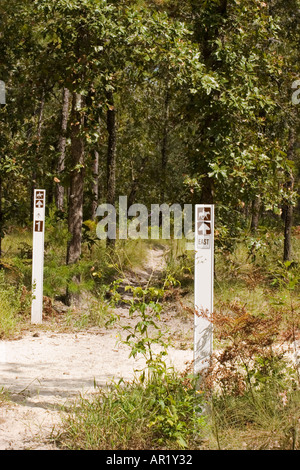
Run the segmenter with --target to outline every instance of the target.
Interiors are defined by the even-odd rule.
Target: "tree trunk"
[[[284,236],[284,253],[283,257],[284,261],[288,261],[292,259],[292,252],[291,245],[293,217],[293,206],[288,204],[285,214]]]
[[[167,182],[166,179],[167,174],[168,152],[168,134],[169,114],[170,104],[169,106],[170,98],[170,94],[169,89],[167,89],[164,104],[164,113],[163,132],[161,146],[161,203],[165,203],[165,190]]]
[[[208,70],[216,70],[220,67],[222,62],[215,58],[214,51],[216,40],[221,40],[224,33],[222,27],[224,20],[227,16],[227,0],[220,0],[217,2],[204,2],[203,6],[210,14],[214,13],[214,20],[211,25],[203,24],[199,12],[199,1],[191,0],[192,13],[194,20],[194,38],[201,48],[202,54],[203,62]],[[210,169],[208,164],[214,157],[214,152],[210,153],[216,145],[216,139],[219,139],[218,131],[217,127],[214,133],[207,133],[207,129],[213,129],[214,124],[220,122],[222,118],[221,112],[215,109],[215,105],[211,104],[215,97],[219,97],[212,93],[206,97],[207,103],[211,105],[212,113],[208,113],[199,128],[200,143],[197,145],[202,145],[206,157],[203,162],[200,160],[196,171],[203,175],[200,202],[202,204],[214,204],[214,179],[208,176]],[[198,105],[200,110],[203,104],[201,101]]]
[[[95,149],[94,153],[93,168],[92,167],[93,174],[92,193],[92,197],[91,218],[93,221],[96,217],[96,213],[98,204],[99,194],[99,153]]]
[[[213,204],[214,202],[214,195],[213,180],[209,176],[205,176],[203,179],[203,183],[202,188],[200,202],[202,204]]]
[[[58,146],[59,156],[58,160],[57,169],[58,179],[61,180],[61,175],[65,167],[65,160],[66,138],[66,134],[68,121],[69,109],[70,93],[67,88],[63,88],[62,95],[62,105],[61,120],[59,141]],[[64,208],[64,188],[60,181],[56,185],[56,191],[55,196],[57,209],[62,211]]]
[[[71,156],[70,187],[68,222],[68,227],[71,237],[67,247],[67,265],[76,263],[79,259],[81,254],[83,211],[83,198],[84,176],[84,143],[80,134],[82,130],[84,120],[84,116],[82,111],[83,97],[74,91],[72,98],[71,125],[71,147],[70,152]],[[70,292],[67,287],[66,298],[66,302],[69,306],[76,297],[76,296]],[[81,278],[77,277],[73,282],[79,282]]]
[[[84,172],[84,146],[82,137],[80,135],[83,123],[83,113],[81,112],[82,104],[82,95],[73,92],[72,106],[71,133],[71,168],[70,189],[68,223],[69,231],[72,237],[68,245],[67,256],[67,264],[72,264],[77,262],[81,254],[81,235],[83,216],[83,194]]]
[[[38,173],[38,157],[41,140],[42,127],[45,102],[45,93],[43,89],[40,104],[38,112],[37,137],[37,144],[36,155],[34,161],[34,167],[32,173],[31,196],[31,219],[33,216],[33,207],[34,195],[34,191],[37,187]]]
[[[128,208],[134,203],[138,189],[139,189],[140,182],[142,177],[143,177],[144,171],[146,165],[148,160],[148,156],[142,159],[141,165],[138,171],[138,175],[137,176],[133,175],[131,189],[128,198]]]
[[[293,215],[293,207],[290,203],[286,203],[283,208],[284,220],[284,244],[283,261],[290,261],[292,257],[291,238],[292,233]],[[287,157],[290,161],[294,159],[295,141],[295,132],[293,128],[290,130],[289,143],[289,148],[287,153]],[[288,175],[287,183],[286,181],[286,187],[288,192],[292,192],[294,187],[294,177],[291,168]]]
[[[4,234],[3,233],[3,228],[4,224],[2,206],[2,177],[0,177],[0,258],[2,255],[2,239]]]
[[[108,103],[107,120],[108,141],[107,160],[107,203],[113,205],[115,204],[116,168],[116,112],[114,104],[113,93],[108,91],[107,96]],[[107,246],[115,246],[115,240],[107,238]]]
[[[259,220],[260,206],[260,197],[258,196],[256,196],[254,200],[252,202],[251,224],[251,231],[255,233],[258,227]]]

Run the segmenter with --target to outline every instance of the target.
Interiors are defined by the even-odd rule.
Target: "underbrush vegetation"
[[[247,311],[244,306],[233,304],[229,314],[214,314],[215,342],[219,345],[214,352],[211,366],[206,374],[206,390],[210,392],[214,435],[219,449],[299,449],[300,400],[299,375],[297,363],[295,342],[286,341],[292,332],[281,315],[255,315]],[[295,325],[289,325],[294,329]]]
[[[73,449],[121,449],[194,448],[201,438],[202,431],[206,424],[203,412],[204,401],[197,387],[197,383],[192,374],[185,373],[179,376],[172,368],[168,368],[164,360],[169,343],[165,338],[157,323],[159,319],[162,306],[160,302],[164,293],[163,289],[150,287],[146,288],[127,286],[133,295],[129,301],[129,315],[137,318],[134,326],[126,325],[122,327],[128,334],[123,342],[131,347],[131,356],[143,355],[147,367],[139,373],[134,381],[125,383],[122,381],[109,385],[108,390],[99,389],[92,401],[83,399],[73,407],[72,412],[67,415],[64,432],[59,436],[59,445]],[[111,324],[119,320],[112,314]]]
[[[24,311],[28,309],[29,302],[28,301],[28,296],[24,292],[23,287],[19,285],[13,285],[7,280],[4,272],[0,270],[0,339],[12,337],[15,335],[22,320]]]
[[[202,400],[197,399],[197,391],[189,377],[182,377],[169,371],[162,377],[153,375],[148,380],[144,382],[137,379],[129,383],[120,382],[110,385],[107,390],[103,389],[98,391],[92,401],[83,398],[69,411],[64,426],[64,430],[59,436],[60,445],[64,448],[89,450],[94,449],[120,450],[137,449],[159,449],[196,448],[200,441],[205,424],[205,418],[200,415]]]
[[[143,355],[146,362],[145,370],[139,371],[133,381],[108,384],[107,388],[96,389],[91,399],[80,398],[71,408],[66,410],[64,421],[55,438],[58,447],[72,449],[300,449],[300,411],[299,362],[300,301],[299,290],[300,271],[298,262],[281,262],[282,241],[278,234],[258,231],[256,238],[248,235],[238,240],[230,251],[216,245],[214,298],[215,310],[211,318],[214,326],[214,351],[211,366],[201,381],[194,377],[192,363],[182,375],[166,366],[165,358],[170,341],[159,327],[160,316],[165,307],[166,299],[173,304],[178,316],[193,315],[193,252],[185,250],[183,240],[159,242],[164,248],[166,265],[162,278],[144,288],[129,286],[124,291],[131,294],[128,304],[129,314],[135,317],[135,323],[122,326],[127,335],[124,341],[131,349],[131,356]],[[118,320],[113,308],[122,298],[119,287],[125,271],[144,264],[145,254],[151,243],[143,240],[120,241],[114,251],[106,250],[102,242],[93,238],[93,223],[88,221],[82,258],[76,269],[80,272],[82,282],[76,287],[82,295],[88,293],[88,309],[80,311],[74,319],[69,311],[63,316],[65,324],[82,328],[93,325],[113,327]],[[0,276],[0,334],[2,338],[10,337],[29,320],[31,251],[28,233],[14,232],[7,237]],[[67,236],[62,227],[58,234],[50,223],[47,237],[45,259],[45,294],[54,300],[57,294],[63,294],[66,283],[75,273],[65,266],[61,237]],[[299,238],[294,237],[294,249],[296,261],[300,251]]]
[[[300,397],[297,340],[299,336],[299,268],[297,263],[277,262],[273,243],[270,244],[270,256],[257,250],[255,262],[250,256],[246,243],[239,243],[234,251],[224,259],[217,255],[216,310],[211,319],[214,325],[214,351],[211,366],[199,385],[192,373],[192,365],[181,375],[167,369],[164,360],[167,343],[160,330],[152,329],[152,336],[149,331],[160,314],[166,294],[176,299],[183,289],[191,294],[193,285],[192,256],[183,252],[182,247],[176,242],[166,246],[166,277],[157,288],[133,289],[132,312],[139,315],[134,328],[128,326],[126,343],[130,346],[132,355],[143,354],[148,367],[134,382],[111,384],[107,390],[100,390],[92,401],[82,399],[68,415],[60,441],[61,446],[69,448],[109,449],[185,449],[299,449]],[[180,303],[180,311],[193,310],[191,297],[188,293]],[[153,355],[152,347],[155,343],[161,346],[160,356]]]
[[[47,320],[55,317],[56,310],[52,308],[55,301],[65,301],[66,293],[66,288],[80,300],[80,305],[75,314],[71,308],[62,319],[67,327],[80,328],[93,325],[103,326],[107,320],[109,313],[109,304],[107,300],[116,288],[117,279],[124,275],[124,271],[144,262],[145,246],[142,240],[117,241],[116,250],[108,250],[105,245],[105,241],[100,241],[95,234],[96,224],[92,221],[84,222],[82,253],[81,259],[75,265],[66,265],[66,246],[68,239],[68,232],[65,218],[61,218],[57,212],[51,211],[46,220],[44,264],[44,281],[43,285],[44,303],[44,314]],[[1,270],[2,276],[0,298],[3,289],[3,303],[10,297],[9,308],[3,308],[1,314],[0,321],[3,326],[1,333],[3,337],[9,332],[13,333],[16,328],[24,326],[30,319],[32,256],[32,231],[22,227],[14,227],[7,232],[2,244]]]

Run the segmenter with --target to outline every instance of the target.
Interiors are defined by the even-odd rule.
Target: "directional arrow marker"
[[[203,223],[198,223],[198,234],[201,235],[207,235],[211,234],[211,227],[210,223],[206,223],[202,222]]]
[[[41,200],[37,200],[35,206],[35,207],[40,208],[44,207],[44,202]]]

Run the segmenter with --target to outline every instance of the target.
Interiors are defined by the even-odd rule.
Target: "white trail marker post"
[[[35,190],[34,193],[33,226],[33,244],[32,267],[32,294],[31,317],[31,323],[37,324],[42,323],[43,299],[43,279],[44,257],[44,247],[45,213],[45,190]]]
[[[195,262],[194,285],[194,300],[195,304],[194,325],[194,373],[196,375],[204,371],[209,365],[212,353],[213,331],[212,323],[208,319],[201,316],[202,311],[209,317],[213,311],[213,289],[214,267],[214,205],[195,205]]]

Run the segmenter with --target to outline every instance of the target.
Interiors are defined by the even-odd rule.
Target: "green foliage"
[[[215,432],[218,436],[219,449],[228,450],[244,449],[253,450],[295,450],[299,449],[299,400],[300,398],[299,391],[289,388],[285,385],[284,389],[278,386],[274,377],[271,386],[258,393],[255,393],[255,403],[249,395],[238,396],[230,395],[221,397],[215,396],[213,400],[214,412],[216,429]]]
[[[133,299],[130,303],[129,316],[137,315],[138,320],[133,327],[129,326],[122,327],[129,333],[125,342],[131,349],[130,356],[136,357],[137,354],[141,354],[144,356],[149,373],[158,374],[163,374],[165,371],[165,364],[163,357],[167,354],[166,349],[168,345],[163,338],[163,334],[156,321],[160,319],[160,315],[162,307],[157,301],[163,296],[163,291],[155,288],[142,289],[141,287],[126,286],[125,291],[131,290],[133,294]],[[158,353],[154,353],[152,347],[157,344],[161,349]],[[154,336],[153,330],[157,332]],[[150,332],[152,330],[152,336]]]
[[[288,155],[288,126],[297,127],[298,117],[291,109],[289,91],[298,68],[293,68],[298,33],[296,0],[285,11],[279,0],[269,9],[268,5],[251,0],[242,3],[234,2],[223,8],[220,2],[202,2],[200,6],[189,0],[184,6],[167,2],[112,2],[87,0],[83,2],[62,0],[52,3],[47,0],[23,1],[3,1],[0,46],[3,59],[2,79],[6,82],[8,93],[7,107],[1,107],[1,175],[16,184],[4,182],[7,221],[28,219],[32,177],[53,196],[57,162],[61,88],[65,86],[85,97],[85,126],[83,130],[87,161],[91,153],[97,148],[103,163],[106,157],[107,137],[106,131],[107,91],[113,91],[118,114],[118,144],[117,193],[128,195],[138,182],[138,199],[149,204],[161,197],[163,178],[156,178],[164,147],[167,158],[167,167],[164,191],[167,202],[177,199],[188,202],[198,199],[208,183],[213,188],[216,205],[227,207],[227,214],[220,218],[222,226],[233,228],[225,218],[235,212],[237,224],[243,221],[242,204],[248,206],[258,193],[264,204],[277,210],[284,199],[296,203],[297,186],[292,192],[285,189],[286,174],[291,170],[297,175],[298,160]],[[67,188],[69,176],[70,126],[69,121],[66,142],[66,166],[61,176],[63,185]],[[91,169],[87,163],[85,170],[87,183],[91,175]],[[101,165],[101,178],[106,179],[105,165]],[[90,190],[86,184],[87,198]]]
[[[132,291],[133,297],[130,301],[129,316],[135,315],[136,321],[134,325],[121,326],[128,334],[123,343],[130,347],[130,356],[142,355],[145,360],[145,367],[132,383],[113,383],[107,391],[101,389],[91,401],[82,400],[68,417],[64,426],[66,430],[60,437],[60,445],[70,448],[89,449],[143,449],[150,445],[156,448],[192,448],[200,441],[203,429],[206,425],[206,420],[202,412],[204,404],[204,395],[197,391],[195,378],[187,372],[180,375],[171,368],[168,368],[164,359],[169,345],[157,323],[162,307],[159,302],[164,294],[164,289],[150,287],[146,288],[128,286],[127,291]],[[118,319],[113,315],[110,324]]]
[[[251,303],[249,298],[242,301],[240,287],[236,284],[234,300],[228,301],[223,297],[220,310],[213,314],[214,334],[216,346],[211,367],[206,376],[206,384],[211,393],[212,405],[213,431],[219,449],[236,449],[240,448],[263,449],[295,449],[299,448],[299,380],[299,365],[296,360],[297,352],[295,333],[299,327],[295,313],[293,303],[281,302],[280,308],[274,309],[275,297],[277,300],[277,292],[268,292],[266,286],[268,281],[266,277],[265,288],[269,295],[264,297],[264,302],[260,311],[257,300],[254,305],[255,312],[250,312]],[[289,293],[284,285],[281,295]],[[294,281],[289,285],[294,289]],[[244,445],[238,440],[243,440]],[[282,281],[282,269],[280,278]]]
[[[272,274],[274,278],[272,284],[273,286],[278,287],[282,290],[287,290],[291,292],[297,291],[299,287],[300,283],[300,271],[298,262],[292,261],[287,261],[283,262],[279,261],[277,265]]]
[[[82,398],[69,412],[64,422],[64,431],[60,432],[57,442],[62,448],[90,450],[101,450],[160,449],[172,449],[185,448],[192,449],[201,438],[202,431],[206,425],[204,416],[194,414],[194,410],[200,408],[203,401],[200,395],[195,398],[195,391],[192,381],[187,377],[181,377],[172,373],[165,375],[165,380],[161,381],[153,377],[147,383],[142,383],[137,379],[129,383],[120,382],[111,384],[105,389],[98,390],[91,401]],[[194,433],[198,434],[198,439],[194,440]]]
[[[22,286],[18,287],[11,284],[6,278],[5,274],[1,269],[0,274],[0,338],[7,337],[15,334],[18,325],[19,319],[20,319],[18,315],[22,310],[25,311],[29,304],[27,295],[22,295],[23,291]]]
[[[102,314],[121,300],[120,288],[125,268],[142,263],[144,244],[140,241],[119,241],[111,253],[95,235],[95,221],[91,221],[91,186],[94,177],[91,162],[95,149],[99,154],[99,176],[100,202],[105,202],[107,174],[106,162],[108,142],[107,127],[108,93],[113,93],[117,119],[117,147],[116,194],[128,195],[149,206],[152,202],[183,203],[214,202],[216,207],[216,304],[231,312],[229,335],[226,340],[237,349],[225,349],[231,359],[225,368],[232,380],[222,383],[229,387],[218,406],[227,418],[235,407],[238,422],[239,405],[257,416],[291,416],[298,399],[290,388],[287,400],[291,407],[271,407],[282,392],[282,362],[258,346],[254,328],[274,326],[268,315],[285,319],[294,340],[299,326],[299,269],[296,255],[293,263],[278,264],[283,246],[281,211],[286,204],[293,205],[297,223],[298,211],[299,156],[298,147],[299,113],[291,104],[291,84],[299,74],[299,0],[264,2],[255,0],[233,1],[180,1],[156,0],[119,2],[100,0],[2,0],[0,6],[1,22],[0,29],[1,80],[6,81],[7,105],[0,107],[0,239],[5,236],[2,246],[2,263],[10,266],[0,284],[1,334],[6,335],[16,327],[16,313],[20,309],[18,288],[31,288],[31,195],[33,186],[47,188],[47,198],[44,285],[45,296],[63,296],[67,285],[70,292],[79,293],[85,290],[97,295],[92,311],[76,320],[79,327],[102,321]],[[132,357],[142,353],[148,365],[139,382],[125,386],[118,384],[104,397],[106,421],[99,424],[104,440],[100,436],[90,444],[79,440],[79,447],[138,445],[133,423],[140,423],[145,436],[144,447],[153,440],[160,446],[165,439],[182,447],[189,445],[188,423],[194,423],[192,392],[187,394],[179,378],[169,373],[164,360],[168,344],[158,326],[162,300],[168,288],[191,288],[193,280],[193,259],[171,241],[166,280],[155,287],[131,288],[130,318],[137,316],[136,324],[124,326]],[[58,213],[53,206],[56,183],[60,181],[67,195],[73,168],[70,162],[72,118],[67,123],[64,170],[57,176],[61,127],[61,91],[63,87],[84,97],[84,124],[80,137],[84,143],[85,161],[79,168],[85,172],[84,211],[81,260],[73,266],[66,266],[66,247],[69,239],[67,211]],[[252,203],[258,196],[261,202],[261,221],[255,233],[249,233]],[[121,416],[116,438],[102,430],[112,416]],[[139,393],[148,405],[146,420],[136,413],[141,403]],[[240,424],[252,423],[254,418],[241,417]],[[248,347],[238,349],[241,337]],[[295,423],[287,420],[293,432],[297,431]],[[294,236],[295,254],[300,249]],[[93,420],[99,419],[97,404]],[[293,176],[294,188],[287,185]],[[258,336],[265,345],[266,336]],[[297,137],[291,146],[292,133]],[[126,429],[131,437],[126,441]],[[298,445],[294,435],[293,446]]]

